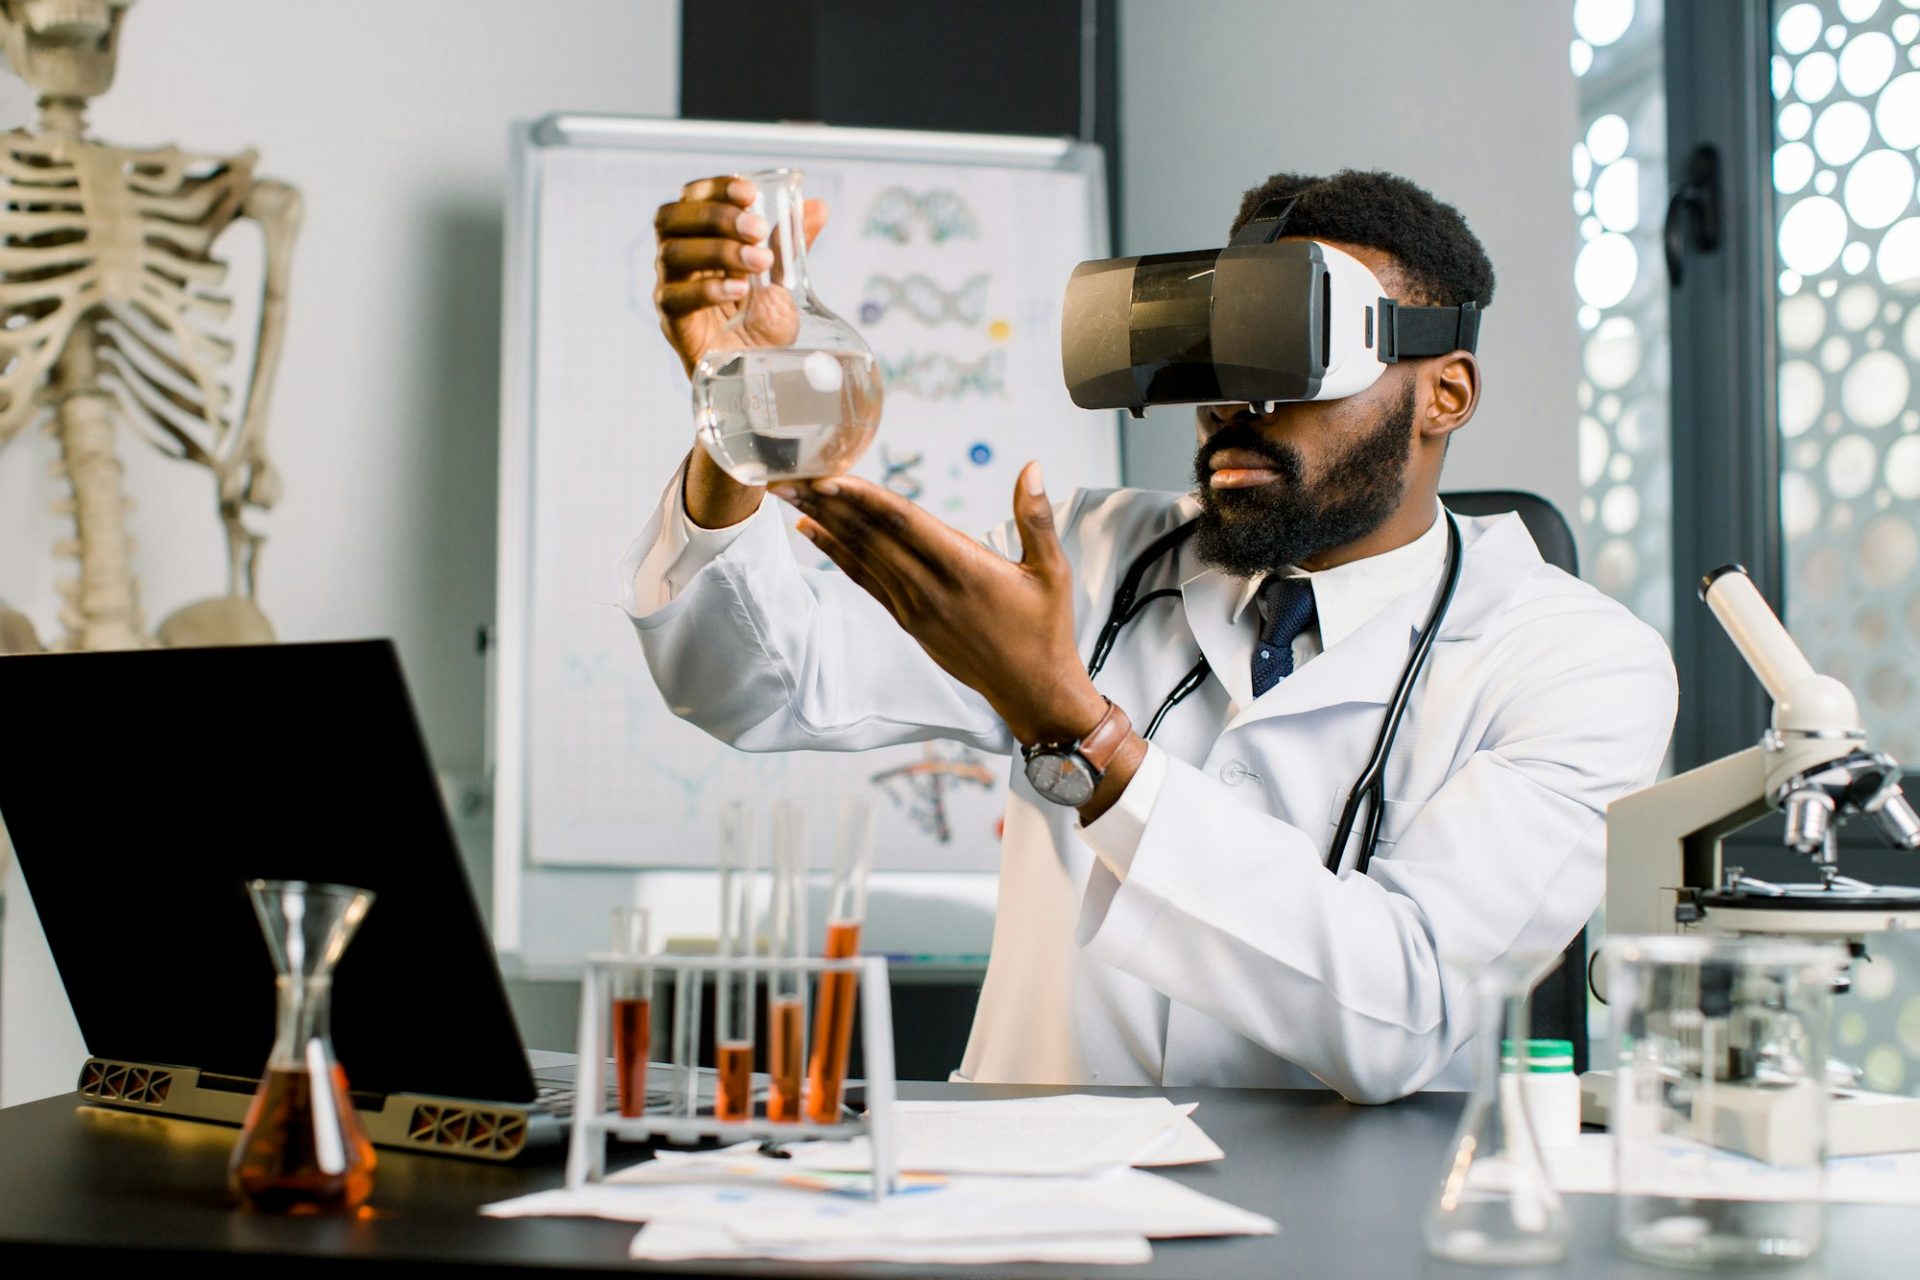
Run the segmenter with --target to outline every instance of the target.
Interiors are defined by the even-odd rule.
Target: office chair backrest
[[[1512,512],[1519,515],[1545,561],[1571,574],[1578,574],[1577,551],[1574,534],[1565,518],[1551,502],[1535,494],[1514,490],[1481,490],[1441,494],[1441,501],[1457,515],[1473,517]]]
[[[1534,994],[1532,1009],[1533,1032],[1538,1037],[1570,1040],[1576,1073],[1587,1071],[1589,1056],[1587,1028],[1587,965],[1586,936],[1584,928],[1567,947],[1561,964],[1541,981]],[[1577,576],[1577,550],[1570,524],[1552,503],[1535,494],[1513,490],[1483,490],[1441,494],[1441,501],[1455,514],[1471,517],[1514,512],[1520,516],[1544,561]]]

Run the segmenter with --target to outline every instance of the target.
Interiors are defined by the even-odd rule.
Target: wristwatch
[[[1038,743],[1023,748],[1026,778],[1038,794],[1050,802],[1078,809],[1091,799],[1104,774],[1132,732],[1132,726],[1126,713],[1108,698],[1106,710],[1099,722],[1076,742]]]

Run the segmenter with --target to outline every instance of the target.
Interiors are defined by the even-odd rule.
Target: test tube
[[[699,971],[681,968],[674,972],[673,1015],[671,1029],[671,1051],[674,1077],[672,1114],[692,1117],[698,1113],[699,1087],[698,1052],[704,979]]]
[[[792,1123],[802,1120],[804,1032],[807,979],[804,972],[790,966],[807,956],[807,853],[805,808],[797,800],[777,800],[772,812],[772,850],[773,882],[770,909],[771,957],[768,1064],[770,1082],[767,1112],[769,1120]]]
[[[816,1124],[837,1124],[850,1051],[852,1023],[857,997],[857,975],[851,971],[822,973],[814,1024],[805,1107],[807,1119]],[[871,860],[872,807],[864,799],[848,795],[841,803],[823,956],[831,960],[856,956],[866,908],[868,874]]]
[[[651,1045],[651,970],[637,968],[616,970],[612,982],[612,1021],[617,1100],[621,1117],[643,1116],[646,1106],[646,1078]],[[645,956],[649,950],[649,912],[640,907],[618,907],[613,910],[612,951],[623,958]]]
[[[715,1118],[722,1121],[743,1121],[752,1117],[752,1067],[755,1033],[755,975],[751,967],[719,969],[716,986],[716,1071]],[[719,872],[720,902],[719,958],[723,960],[751,960],[755,947],[754,880],[756,872],[750,810],[741,802],[731,802],[722,808]]]

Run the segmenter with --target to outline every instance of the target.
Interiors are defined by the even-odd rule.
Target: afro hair
[[[1483,309],[1491,303],[1495,287],[1495,272],[1484,248],[1458,211],[1413,182],[1387,172],[1343,170],[1329,177],[1279,173],[1245,193],[1231,231],[1236,232],[1269,199],[1297,197],[1282,234],[1366,246],[1389,254],[1399,263],[1409,296],[1404,302],[1455,307],[1469,301]]]

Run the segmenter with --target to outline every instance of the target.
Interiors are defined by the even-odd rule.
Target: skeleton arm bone
[[[261,224],[264,241],[265,268],[259,333],[237,440],[229,455],[231,471],[222,476],[222,504],[240,502],[269,510],[280,497],[280,482],[266,451],[267,415],[284,341],[287,296],[293,247],[302,221],[302,203],[298,189],[277,180],[263,179],[253,187],[239,213],[242,218],[253,218]]]

